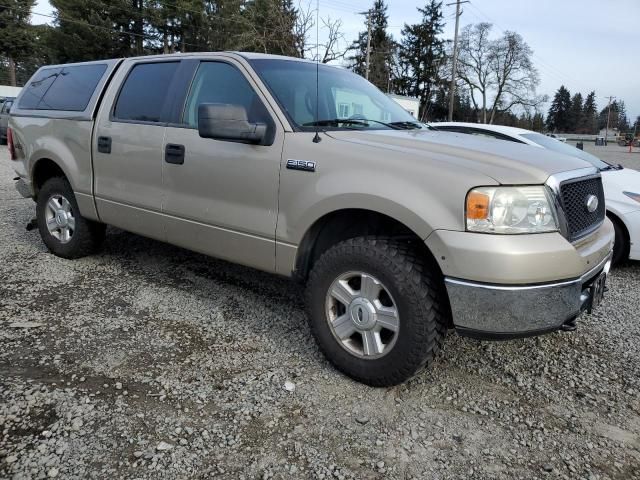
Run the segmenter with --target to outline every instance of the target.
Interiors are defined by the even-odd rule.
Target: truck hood
[[[593,166],[577,158],[514,142],[451,132],[436,132],[428,130],[382,130],[360,131],[343,130],[327,132],[332,138],[346,143],[366,145],[392,152],[397,152],[399,157],[409,155],[439,164],[453,164],[482,174],[491,178],[501,184],[541,184],[554,174]]]

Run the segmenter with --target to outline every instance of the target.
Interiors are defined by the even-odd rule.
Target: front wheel
[[[105,235],[105,225],[85,219],[81,215],[72,189],[68,181],[61,177],[53,177],[45,182],[38,194],[36,209],[37,224],[43,241],[50,251],[56,255],[67,259],[78,258],[93,253],[101,244]]]
[[[359,381],[376,387],[391,386],[404,382],[432,362],[444,340],[449,317],[444,288],[439,273],[413,250],[409,244],[385,237],[359,237],[339,243],[323,254],[313,267],[307,289],[307,301],[311,329],[323,353],[342,372]]]
[[[617,220],[612,220],[614,227],[615,236],[614,243],[612,261],[612,265],[618,265],[628,259],[629,253],[629,246],[625,232]]]

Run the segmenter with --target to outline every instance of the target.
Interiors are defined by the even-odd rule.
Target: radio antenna
[[[319,0],[316,0],[316,99],[315,122],[314,121],[315,129],[315,135],[313,139],[313,143],[318,143],[321,141],[321,137],[319,135],[319,73],[319,61],[320,63],[319,54]]]

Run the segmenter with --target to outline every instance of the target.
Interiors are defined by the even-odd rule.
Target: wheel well
[[[32,177],[34,194],[37,196],[40,189],[49,178],[56,177],[66,177],[62,169],[52,160],[44,158],[37,161],[34,168]]]
[[[295,277],[302,282],[306,280],[311,269],[316,260],[327,250],[332,246],[342,241],[352,238],[369,235],[381,235],[403,239],[412,243],[423,253],[425,258],[434,263],[439,270],[434,258],[420,237],[408,227],[393,218],[378,212],[361,209],[345,209],[328,214],[316,221],[304,236],[299,246],[296,262]]]
[[[630,247],[630,235],[628,230],[626,226],[622,220],[614,213],[610,211],[607,211],[607,215],[610,220],[618,225],[621,229],[625,237],[626,243],[626,248],[627,252],[625,252],[628,257],[629,252],[628,251]]]

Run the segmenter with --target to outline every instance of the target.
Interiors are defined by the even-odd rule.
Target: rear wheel
[[[440,276],[406,243],[383,237],[359,237],[339,243],[323,254],[313,267],[307,289],[307,302],[311,327],[322,351],[337,368],[354,379],[373,386],[390,386],[404,382],[433,361],[442,344],[448,323],[445,292]]]
[[[39,231],[43,241],[50,251],[56,255],[65,258],[77,258],[88,255],[96,251],[103,241],[105,234],[105,225],[85,219],[81,215],[71,187],[67,180],[61,177],[53,177],[45,182],[38,194],[36,209],[36,214]]]

